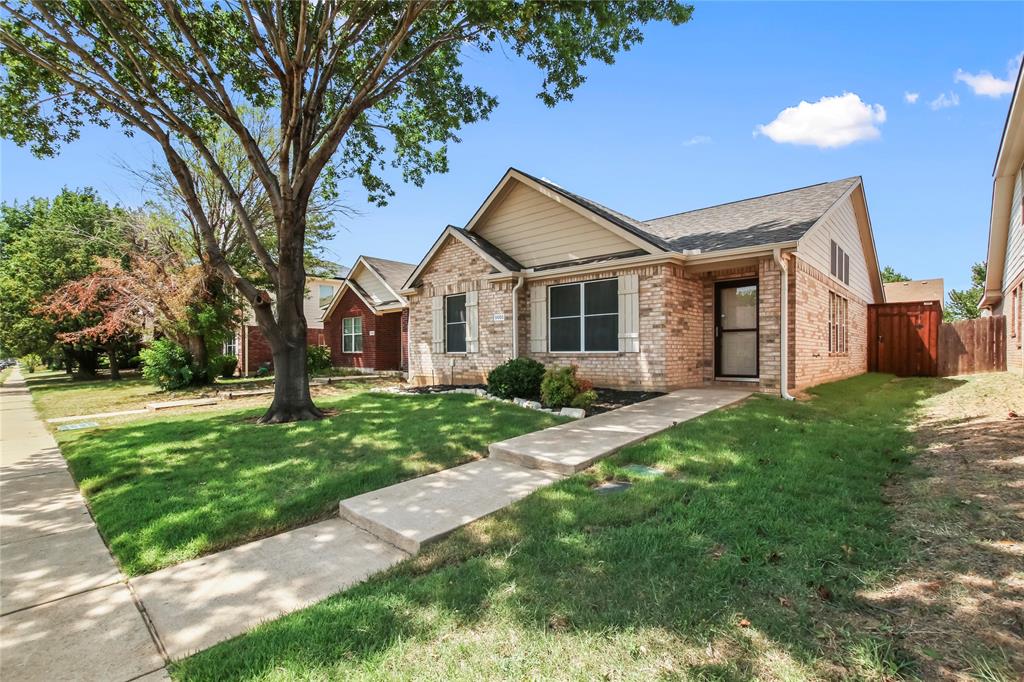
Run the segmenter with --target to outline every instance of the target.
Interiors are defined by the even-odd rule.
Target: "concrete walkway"
[[[169,679],[163,670],[165,663],[130,590],[99,535],[82,498],[52,437],[38,418],[18,368],[0,390],[0,624],[0,675],[5,680],[82,680],[113,681]]]
[[[438,539],[467,524],[492,513],[540,488],[578,471],[628,445],[642,440],[682,422],[745,399],[751,392],[728,389],[681,389],[664,396],[609,412],[491,444],[490,458],[401,483],[341,501],[340,516],[411,553],[416,553],[424,543]]]

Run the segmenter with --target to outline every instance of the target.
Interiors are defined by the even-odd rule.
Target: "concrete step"
[[[562,475],[570,475],[587,468],[600,459],[680,423],[744,399],[749,396],[751,392],[728,389],[700,389],[680,390],[664,396],[602,414],[491,444],[488,450],[491,458],[529,468],[547,471]]]
[[[340,516],[355,525],[411,554],[416,554],[424,543],[443,537],[460,527],[494,512],[561,478],[555,473],[528,469],[492,459],[486,459],[473,462],[344,500],[340,504]]]

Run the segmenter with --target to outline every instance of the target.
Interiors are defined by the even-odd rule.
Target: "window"
[[[597,352],[618,351],[618,279],[610,279],[576,284],[558,285],[549,287],[549,348],[551,352]]]
[[[362,317],[350,317],[342,319],[342,351],[346,353],[357,353],[362,352],[363,348],[362,331]]]
[[[829,292],[829,301],[828,340],[828,350],[830,354],[846,354],[848,350],[848,300],[834,292]]]
[[[445,298],[445,351],[449,353],[466,353],[467,328],[466,307],[466,294],[450,295]]]
[[[225,355],[237,356],[237,338],[233,330],[230,336],[223,342],[222,353]]]
[[[329,305],[333,297],[335,289],[333,285],[320,284],[319,287],[319,307],[324,308]]]
[[[849,284],[849,270],[850,260],[849,256],[835,241],[831,241],[831,249],[830,270],[832,275],[845,284]]]

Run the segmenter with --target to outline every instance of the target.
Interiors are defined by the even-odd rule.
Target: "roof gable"
[[[495,272],[520,272],[524,269],[522,265],[480,236],[449,224],[441,233],[428,252],[407,278],[401,290],[405,290],[415,286],[416,280],[423,271],[436,256],[445,242],[450,239],[457,239],[478,254],[494,268]]]
[[[330,303],[321,314],[321,320],[326,320],[337,306],[346,290],[352,290],[373,312],[407,306],[409,302],[398,291],[408,275],[416,267],[411,264],[365,256],[360,256],[349,271],[349,275],[335,293]]]

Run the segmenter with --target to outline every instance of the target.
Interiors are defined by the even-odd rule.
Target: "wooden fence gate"
[[[1005,330],[1005,316],[992,316],[952,323],[942,323],[940,303],[934,302],[877,304],[868,306],[868,370],[904,376],[951,376],[974,373],[1004,371],[1006,367]]]
[[[941,308],[938,300],[933,302],[876,304],[868,306],[868,363],[870,371],[889,373],[899,376],[935,376],[938,371],[938,338],[941,321]]]
[[[969,320],[942,324],[939,330],[939,376],[951,376],[974,373],[1006,371],[1006,318],[1002,316],[990,316]]]

